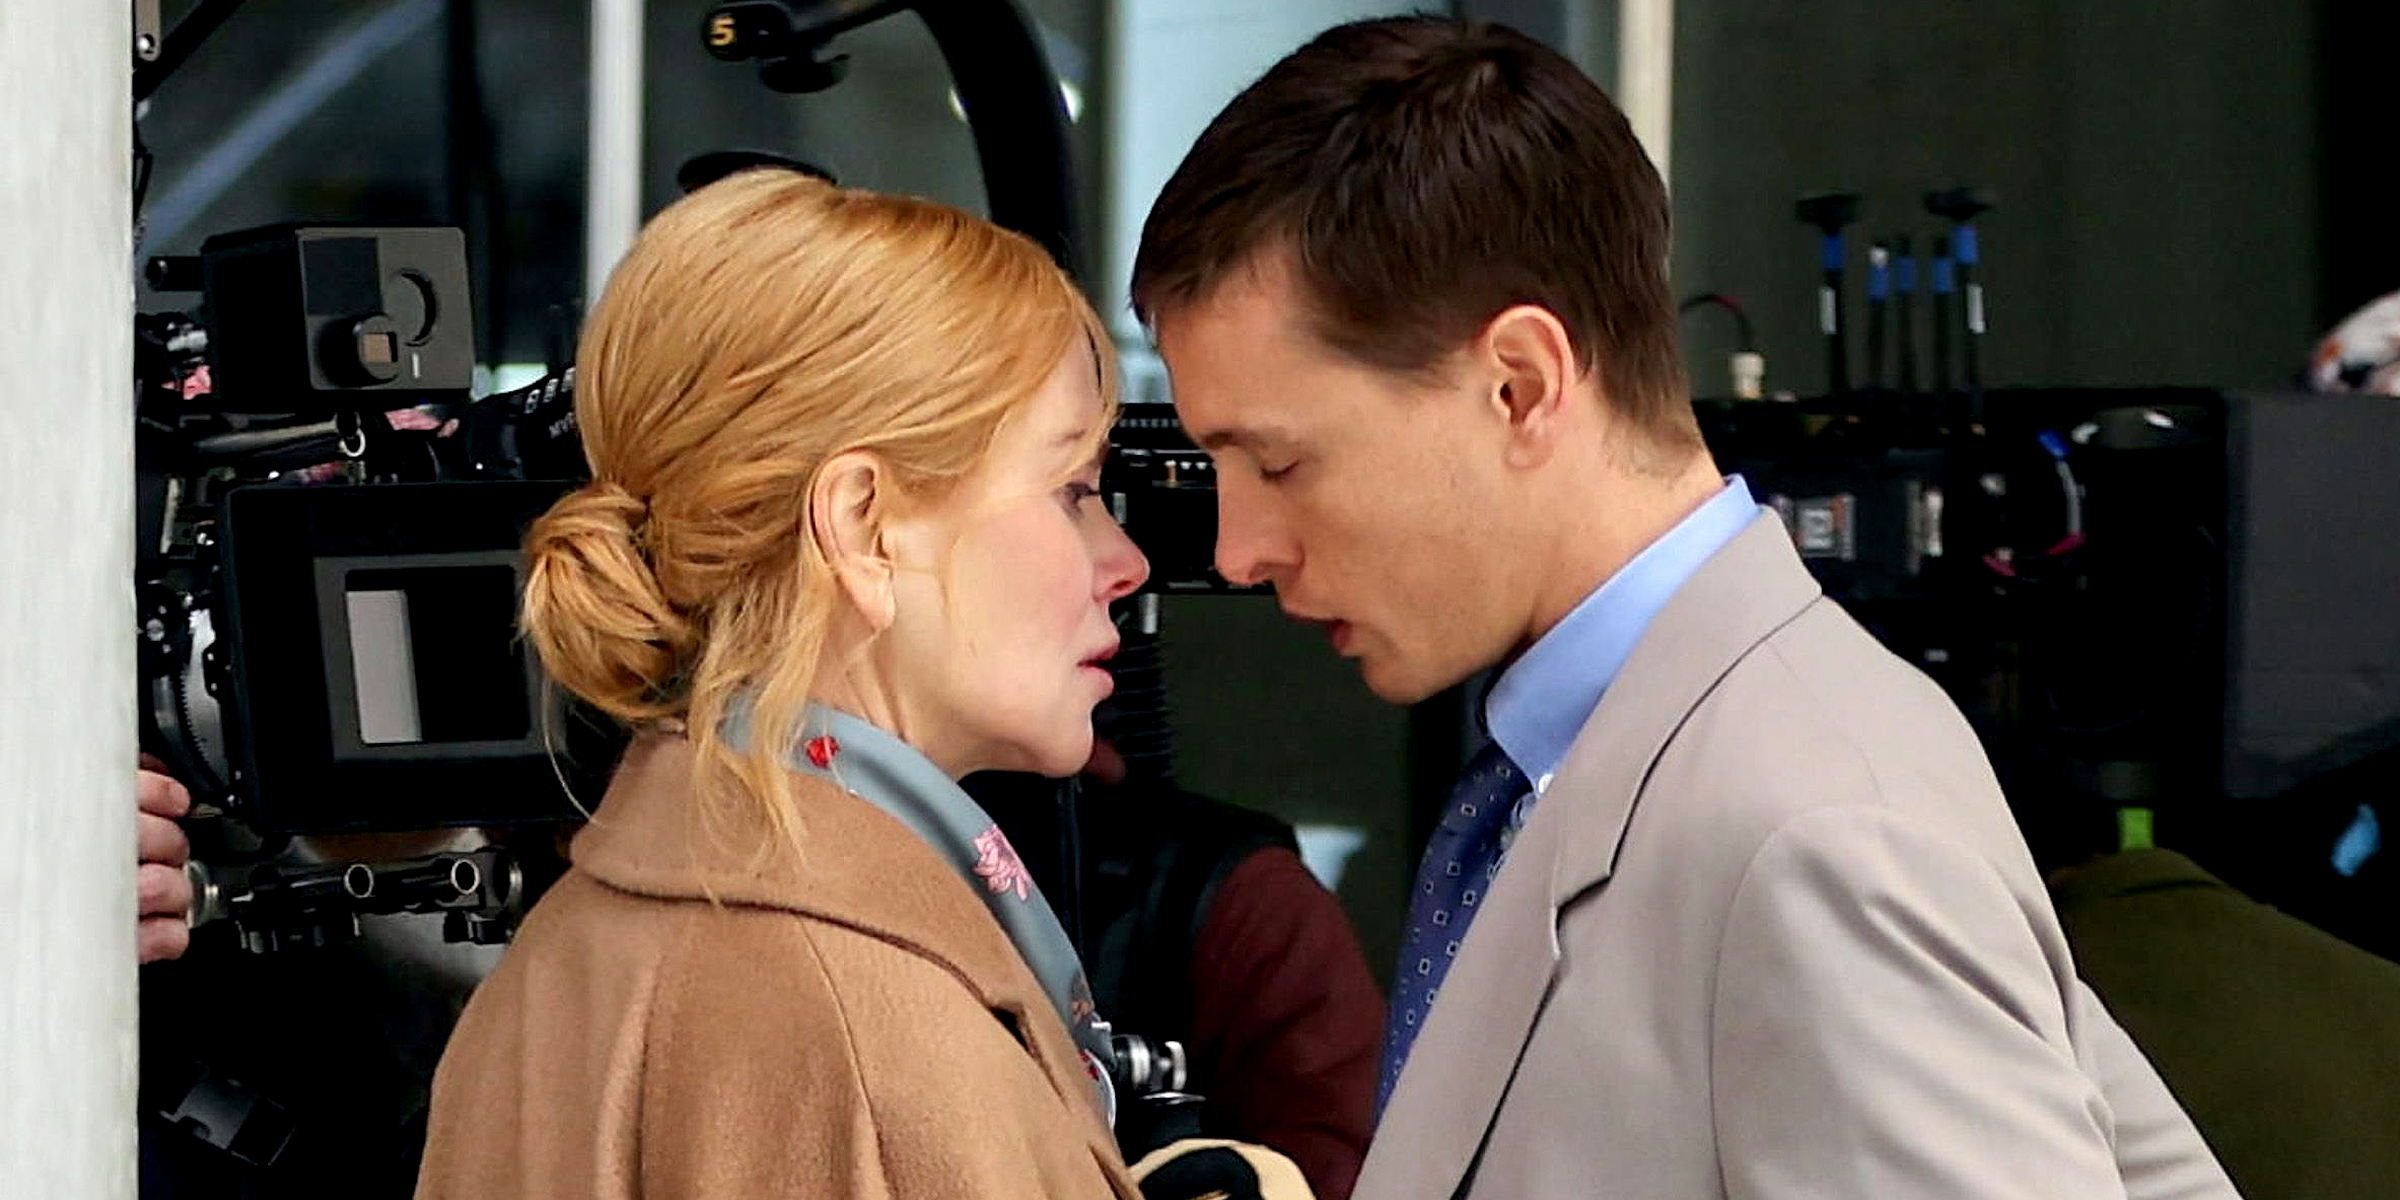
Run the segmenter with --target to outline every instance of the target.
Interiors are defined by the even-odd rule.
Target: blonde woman
[[[1134,1197],[1104,1120],[1103,1042],[1073,952],[1012,850],[953,781],[982,768],[1070,774],[1085,761],[1116,638],[1106,606],[1139,586],[1147,564],[1094,498],[1115,392],[1101,325],[1068,279],[1029,241],[939,204],[837,188],[790,171],[750,171],[706,187],[657,216],[613,275],[579,347],[577,409],[594,482],[563,499],[531,530],[523,629],[557,682],[636,729],[634,743],[559,882],[464,1014],[436,1080],[420,1197]]]

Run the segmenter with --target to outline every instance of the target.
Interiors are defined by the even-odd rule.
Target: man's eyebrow
[[[1274,431],[1239,428],[1229,428],[1211,431],[1197,438],[1196,443],[1205,450],[1233,448],[1255,451],[1281,444],[1289,439]]]

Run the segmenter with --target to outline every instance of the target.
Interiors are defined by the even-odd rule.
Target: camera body
[[[152,720],[144,741],[210,800],[259,836],[503,826],[570,819],[597,801],[622,736],[550,687],[516,632],[525,530],[583,473],[564,379],[471,402],[474,354],[464,239],[456,228],[281,225],[210,238],[197,264],[154,263],[153,280],[200,284],[206,320],[170,315],[144,318],[141,416],[143,659]]]
[[[1123,405],[1112,431],[1110,454],[1103,468],[1102,489],[1116,518],[1150,562],[1147,590],[1166,594],[1264,594],[1265,587],[1238,587],[1224,580],[1213,567],[1217,508],[1215,464],[1183,431],[1170,404],[1159,402],[1130,402]]]

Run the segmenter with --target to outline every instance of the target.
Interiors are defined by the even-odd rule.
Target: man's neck
[[[1725,482],[1711,456],[1703,450],[1667,474],[1645,474],[1615,463],[1581,477],[1570,491],[1568,511],[1579,514],[1579,519],[1561,522],[1548,561],[1555,565],[1545,574],[1526,645],[1543,637],[1583,600],[1721,491]]]

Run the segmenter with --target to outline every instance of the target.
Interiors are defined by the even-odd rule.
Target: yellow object
[[[1297,1165],[1282,1153],[1261,1145],[1228,1140],[1195,1138],[1176,1141],[1151,1153],[1132,1166],[1130,1174],[1150,1200],[1248,1200],[1254,1195],[1259,1200],[1314,1200],[1313,1191]],[[1256,1178],[1255,1193],[1218,1188],[1184,1197],[1168,1197],[1152,1194],[1148,1180],[1170,1164],[1208,1150],[1228,1150],[1237,1155]]]

